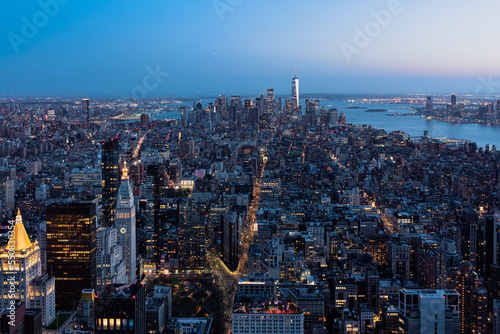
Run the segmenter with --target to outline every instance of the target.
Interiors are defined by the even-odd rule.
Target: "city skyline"
[[[262,83],[275,88],[276,94],[289,94],[288,83],[295,65],[302,84],[303,93],[458,93],[499,94],[500,69],[495,60],[498,53],[494,44],[494,31],[490,28],[500,5],[491,1],[475,4],[446,1],[438,4],[427,1],[365,1],[358,6],[321,1],[311,4],[294,1],[273,3],[218,0],[193,5],[177,2],[168,4],[157,1],[139,5],[132,3],[117,5],[48,0],[6,5],[1,22],[5,34],[0,43],[0,69],[6,79],[0,86],[3,96],[36,96],[149,97],[211,95],[220,93],[245,95],[260,92]]]
[[[295,0],[121,1],[29,0],[5,3],[0,15],[0,194],[0,333],[33,334],[57,333],[212,334],[451,334],[500,334],[500,76],[496,27],[499,1],[361,0],[355,2],[320,0],[309,2]]]

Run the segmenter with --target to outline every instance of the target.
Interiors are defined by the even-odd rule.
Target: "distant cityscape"
[[[0,333],[129,333],[150,334],[287,333],[291,334],[500,333],[500,269],[498,241],[500,229],[500,98],[466,95],[343,96],[309,93],[301,100],[299,77],[293,75],[290,95],[278,96],[271,87],[257,96],[224,96],[197,98],[98,99],[42,98],[0,99],[0,323]],[[474,123],[474,131],[493,131],[480,146],[468,133],[437,136],[415,124],[417,135],[400,129],[386,130],[387,123],[394,120],[451,122],[454,128]],[[359,117],[354,125],[349,117]]]

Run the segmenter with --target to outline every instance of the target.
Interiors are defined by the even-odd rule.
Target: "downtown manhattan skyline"
[[[136,97],[191,96],[214,96],[220,94],[257,95],[265,86],[274,87],[277,94],[290,94],[289,81],[295,66],[301,81],[301,93],[374,94],[446,94],[450,93],[499,95],[500,67],[496,61],[499,51],[494,41],[497,34],[494,28],[500,4],[490,1],[473,4],[465,1],[441,2],[400,0],[347,3],[324,1],[309,3],[300,1],[274,2],[234,0],[197,1],[193,3],[152,1],[145,3],[59,1],[32,1],[4,4],[0,24],[4,36],[0,42],[0,65],[2,97],[25,97],[60,96],[118,97],[131,94],[135,86],[147,86],[147,93]]]

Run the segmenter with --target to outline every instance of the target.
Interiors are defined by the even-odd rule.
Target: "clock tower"
[[[126,271],[129,283],[133,283],[136,278],[136,212],[131,184],[128,175],[128,169],[125,161],[122,171],[121,181],[118,192],[116,211],[115,224],[118,233],[118,243],[122,246],[126,267]]]

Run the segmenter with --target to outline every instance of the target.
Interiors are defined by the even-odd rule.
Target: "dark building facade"
[[[96,334],[113,333],[129,333],[142,334],[146,333],[146,312],[145,299],[146,295],[145,288],[142,284],[136,283],[127,285],[111,284],[106,286],[95,298]]]
[[[120,149],[118,136],[110,139],[106,142],[102,144],[102,196],[103,226],[110,227],[114,226],[117,192],[120,178],[119,159],[119,155]]]
[[[239,259],[238,254],[238,247],[239,243],[238,232],[238,222],[237,213],[232,212],[222,214],[223,230],[223,259],[228,268],[233,271],[237,268]]]
[[[67,203],[57,203],[48,206],[46,211],[47,227],[47,267],[56,280],[56,308],[70,310],[77,306],[82,290],[90,288],[96,289],[96,200],[87,201],[75,201]]]

